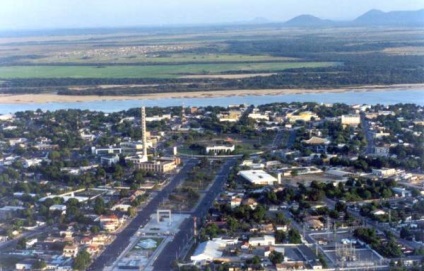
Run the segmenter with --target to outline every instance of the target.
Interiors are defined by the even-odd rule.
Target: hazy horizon
[[[423,0],[392,0],[388,1],[372,0],[359,0],[355,1],[345,0],[306,0],[302,1],[290,0],[265,0],[261,1],[255,0],[181,0],[177,1],[163,0],[150,1],[130,0],[119,1],[113,0],[39,0],[35,1],[21,0],[2,0],[0,4],[0,31],[59,29],[72,28],[84,28],[162,26],[227,24],[237,22],[250,21],[256,18],[263,18],[271,22],[283,22],[302,14],[310,14],[324,19],[343,20],[351,20],[372,9],[378,9],[386,12],[396,10],[416,10],[424,8]]]

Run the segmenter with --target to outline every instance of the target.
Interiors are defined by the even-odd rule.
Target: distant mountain
[[[336,23],[330,20],[324,20],[314,16],[310,15],[300,15],[284,23],[284,25],[288,26],[297,27],[307,27],[326,26],[330,26]]]
[[[354,24],[365,25],[409,25],[424,25],[424,9],[419,10],[415,11],[397,11],[385,12],[378,10],[373,9],[367,12],[359,17],[353,21]]]
[[[378,10],[373,9],[360,16],[352,21],[338,21],[326,20],[310,15],[301,15],[294,18],[282,24],[285,26],[296,27],[316,27],[339,26],[424,26],[424,9],[419,10],[415,11],[397,11],[385,12]]]

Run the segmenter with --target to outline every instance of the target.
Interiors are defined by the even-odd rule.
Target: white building
[[[242,199],[238,197],[233,197],[230,202],[230,206],[232,209],[237,207],[241,205]]]
[[[304,111],[302,112],[298,112],[288,113],[286,116],[290,123],[294,123],[297,121],[306,121],[304,122],[310,121],[313,119],[317,120],[321,119],[316,114],[310,111]]]
[[[278,181],[276,178],[262,170],[247,170],[243,171],[240,171],[238,174],[249,182],[256,185],[272,185]]]
[[[409,197],[411,196],[411,192],[402,187],[393,187],[392,190],[398,197]]]
[[[41,164],[43,160],[38,158],[35,158],[31,159],[25,159],[23,164],[24,168],[28,168],[32,166],[37,166]]]
[[[100,159],[102,165],[106,165],[110,167],[111,166],[114,164],[118,163],[120,159],[121,158],[117,155],[113,155],[109,156],[102,156]]]
[[[195,264],[199,263],[203,263],[210,262],[221,257],[223,252],[219,251],[220,246],[219,242],[213,241],[208,241],[206,242],[200,243],[193,254],[190,258]]]
[[[62,213],[60,214],[66,214],[67,205],[66,207],[66,205],[62,205],[57,204],[53,205],[49,207],[49,211],[54,212],[54,211],[58,211]]]
[[[38,239],[36,238],[31,238],[33,239],[28,239],[25,243],[25,248],[28,249],[34,246],[38,241]]]
[[[33,265],[37,262],[36,261],[35,259],[24,259],[15,264],[15,269],[18,270],[31,270]]]
[[[360,116],[358,115],[342,115],[341,117],[341,121],[342,125],[349,125],[356,126],[360,124],[361,122]]]
[[[381,138],[390,136],[391,134],[386,132],[380,131],[373,133],[373,137],[377,139],[380,139]]]
[[[240,118],[242,114],[242,112],[238,110],[231,110],[227,112],[222,112],[222,113],[217,115],[218,118],[220,122],[237,122]]]
[[[145,118],[146,122],[158,121],[165,120],[170,120],[172,118],[171,114],[165,114],[161,116],[157,115],[149,117],[147,117]]]
[[[216,153],[221,151],[228,152],[233,152],[235,150],[235,146],[233,145],[229,146],[223,145],[218,145],[216,146],[209,146],[205,147],[206,154],[207,153],[211,152]]]
[[[265,236],[257,237],[251,237],[249,240],[249,245],[252,246],[271,246],[275,245],[275,237],[270,235],[263,235]]]
[[[376,175],[377,177],[381,177],[383,178],[393,176],[396,174],[396,169],[392,168],[383,168],[381,169],[372,169],[372,174]]]
[[[2,114],[4,115],[0,115],[0,119],[1,121],[5,121],[14,119],[14,115],[10,114]]]
[[[269,121],[269,116],[267,114],[259,113],[250,113],[248,116],[248,118],[256,120],[260,120]]]
[[[68,257],[73,258],[77,256],[79,250],[77,245],[66,245],[63,249],[63,253],[61,254],[65,257]]]
[[[247,160],[244,160],[241,165],[242,166],[249,167],[247,168],[254,169],[261,169],[265,168],[265,165],[262,163],[254,163],[253,160],[249,160],[251,159]]]

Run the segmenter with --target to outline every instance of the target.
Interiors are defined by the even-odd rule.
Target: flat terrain
[[[288,69],[303,68],[314,68],[334,66],[338,64],[334,62],[286,62],[278,63],[271,62],[267,63],[228,63],[206,64],[191,64],[169,65],[117,66],[6,66],[0,67],[0,79],[22,78],[175,78],[180,76],[189,74],[204,75],[234,72],[281,71]]]
[[[230,95],[245,95],[245,89],[259,94],[274,93],[287,93],[286,88],[299,93],[309,93],[319,89],[339,91],[371,85],[424,84],[424,27],[368,28],[364,27],[294,28],[271,24],[263,25],[171,28],[92,29],[8,34],[0,33],[0,94],[42,94],[77,95],[76,100],[92,99],[90,95],[123,99],[163,94],[167,97],[178,95],[202,96],[225,95],[226,91],[236,91]],[[15,102],[27,98],[19,97]],[[43,100],[48,96],[39,96]]]

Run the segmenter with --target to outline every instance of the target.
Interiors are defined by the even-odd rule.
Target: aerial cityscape
[[[237,0],[200,2],[185,0],[178,5],[167,0],[157,2],[128,0],[124,5],[113,0],[93,1],[40,0],[28,3],[23,0],[4,0],[0,7],[0,270],[67,270],[222,271],[353,270],[424,271],[424,4],[420,1],[358,1],[356,6],[334,0],[323,0],[327,8],[323,9],[316,1],[244,1],[245,9],[239,11]]]

